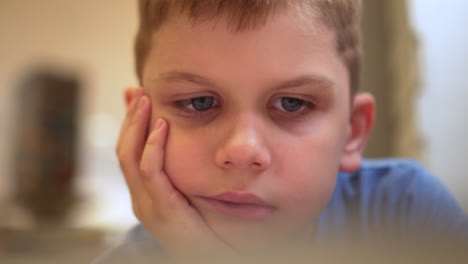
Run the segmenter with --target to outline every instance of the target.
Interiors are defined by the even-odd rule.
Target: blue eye
[[[201,112],[206,111],[210,109],[214,106],[215,102],[215,98],[211,96],[203,96],[201,97],[196,97],[181,101],[179,102],[184,106],[189,108],[192,110],[199,111]]]
[[[303,100],[297,98],[287,97],[280,97],[282,98],[277,98],[273,103],[273,104],[276,108],[281,109],[287,112],[297,112],[300,110],[302,110],[303,106],[307,104],[307,102]]]

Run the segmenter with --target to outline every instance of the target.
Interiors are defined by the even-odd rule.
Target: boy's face
[[[224,19],[204,21],[194,24],[184,16],[174,16],[162,26],[155,36],[143,75],[143,85],[153,104],[152,122],[161,117],[169,122],[169,134],[166,150],[165,170],[173,183],[188,199],[219,237],[239,249],[264,247],[298,238],[312,238],[315,221],[327,204],[332,194],[349,130],[350,107],[348,71],[336,52],[334,34],[318,21],[313,23],[295,11],[271,17],[264,26],[243,32],[230,32]],[[224,198],[239,204],[223,202]],[[252,196],[259,198],[264,202],[257,202]]]

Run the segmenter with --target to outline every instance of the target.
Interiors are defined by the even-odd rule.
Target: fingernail
[[[142,96],[140,96],[136,94],[132,96],[131,100],[131,104],[135,107],[139,104],[141,97]]]
[[[148,100],[145,96],[141,96],[143,97],[139,98],[138,105],[139,108],[142,108],[146,106]]]
[[[155,124],[154,129],[157,130],[161,128],[163,126],[164,122],[163,120],[159,118],[159,120],[158,118]]]

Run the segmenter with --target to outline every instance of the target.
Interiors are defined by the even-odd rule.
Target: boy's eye
[[[192,110],[199,111],[206,111],[212,108],[215,103],[215,98],[211,96],[203,96],[201,97],[196,97],[181,101],[180,102],[183,106],[187,107]]]
[[[302,110],[303,106],[307,104],[307,102],[303,100],[297,98],[287,97],[280,97],[282,98],[278,98],[273,101],[273,106],[278,109],[281,109],[287,112],[296,112],[300,110]]]

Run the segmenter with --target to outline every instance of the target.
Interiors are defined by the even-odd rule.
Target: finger
[[[119,162],[122,158],[122,156],[125,156],[128,151],[123,145],[127,139],[129,125],[134,118],[135,113],[138,108],[138,103],[141,96],[136,94],[135,93],[135,98],[133,98],[133,100],[130,106],[127,110],[127,112],[124,120],[122,124],[116,150],[117,154],[119,158]],[[120,165],[123,166],[122,162]]]
[[[129,124],[131,119],[132,119],[135,112],[137,108],[138,102],[138,101],[144,94],[144,93],[143,89],[130,89],[132,88],[125,90],[125,95],[126,99],[124,100],[129,100],[129,104],[127,106],[127,114],[122,127],[127,127]]]
[[[166,140],[168,130],[166,121],[162,119],[158,119],[155,123],[153,128],[148,137],[144,150],[142,160],[142,168],[146,168],[151,170],[147,172],[154,173],[159,173],[163,171],[164,163],[164,151]]]
[[[129,87],[125,89],[124,94],[124,101],[127,108],[129,107],[134,98],[138,95],[140,95],[140,97],[143,93],[143,89],[138,87]]]
[[[119,147],[118,154],[121,167],[123,171],[128,186],[133,199],[137,201],[144,198],[144,192],[145,190],[141,182],[139,167],[139,165],[146,137],[147,129],[149,124],[151,107],[150,106],[149,100],[145,95],[136,102],[133,110],[134,114],[129,116],[127,126],[122,129],[122,135],[119,141],[120,146]]]
[[[167,141],[168,127],[167,122],[161,119],[158,119],[155,124],[153,129],[150,134],[146,143],[141,160],[140,168],[145,188],[148,190],[149,195],[160,211],[169,208],[174,209],[175,207],[186,206],[188,205],[186,198],[173,186],[164,170],[165,149],[166,139]]]
[[[132,100],[130,104],[127,108],[127,112],[126,113],[125,118],[122,124],[119,138],[119,142],[120,144],[120,140],[126,131],[131,121],[132,120],[137,108],[139,99],[141,98],[142,94],[136,93],[132,95],[134,96],[133,97]]]
[[[151,119],[151,106],[149,98],[146,96],[141,96],[136,104],[134,112],[132,116],[128,120],[125,137],[124,144],[124,148],[131,153],[133,153],[133,157],[135,161],[139,162],[141,158],[148,135],[148,131]]]

